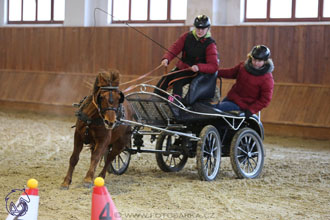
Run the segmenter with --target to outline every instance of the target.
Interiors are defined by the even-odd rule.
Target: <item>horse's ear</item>
[[[119,93],[120,95],[119,103],[123,103],[125,98],[124,94],[122,94],[124,93],[120,91]]]
[[[99,87],[104,86],[110,85],[109,84],[109,73],[105,71],[101,71],[98,75],[97,77],[98,85]]]
[[[110,77],[112,79],[110,79],[114,86],[119,86],[120,80],[120,74],[119,70],[115,69],[109,69]]]
[[[98,91],[100,87],[105,86],[106,86],[110,83],[107,82],[107,77],[108,79],[107,73],[104,71],[100,71],[96,77],[95,82],[93,88],[93,92],[94,94]]]
[[[100,95],[100,93],[101,91],[97,89],[95,91],[95,87],[94,86],[94,91],[92,95],[94,97],[92,97],[95,102],[98,103],[99,103]]]
[[[96,77],[93,88],[93,94],[97,94],[96,93],[99,89],[99,85],[98,87],[99,82],[98,77]]]

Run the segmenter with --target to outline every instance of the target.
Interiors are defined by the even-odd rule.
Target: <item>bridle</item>
[[[101,95],[99,91],[99,94],[97,95],[97,99],[95,103],[95,98],[93,95],[93,99],[92,101],[96,108],[97,108],[99,115],[103,121],[105,125],[108,125],[108,122],[105,118],[104,114],[108,111],[114,111],[116,114],[116,119],[111,128],[109,129],[112,129],[116,127],[120,124],[120,118],[122,117],[124,109],[123,108],[122,104],[124,101],[124,94],[120,91],[118,86],[111,86],[111,83],[110,86],[108,86],[100,87],[100,91],[105,91],[109,91],[109,96],[108,103],[112,105],[114,102],[113,96],[112,92],[115,91],[119,93],[120,95],[119,103],[118,107],[114,107],[112,106],[104,108],[102,108],[101,101]]]

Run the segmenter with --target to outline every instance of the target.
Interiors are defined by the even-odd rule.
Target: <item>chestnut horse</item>
[[[68,171],[61,186],[62,189],[68,189],[71,182],[74,169],[79,159],[79,155],[82,150],[84,144],[90,144],[91,152],[91,160],[89,169],[84,179],[85,186],[91,187],[97,165],[108,148],[111,148],[107,158],[106,163],[99,175],[104,178],[108,167],[115,157],[125,149],[125,147],[130,148],[131,142],[131,128],[130,126],[118,123],[120,118],[125,118],[132,121],[132,111],[129,104],[125,101],[123,93],[118,89],[119,83],[119,73],[117,70],[101,71],[96,78],[93,89],[93,94],[85,98],[79,105],[79,109],[76,113],[77,119],[75,127],[76,127],[74,135],[74,147],[73,152],[70,158]]]

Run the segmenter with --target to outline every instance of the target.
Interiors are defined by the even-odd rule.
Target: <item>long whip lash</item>
[[[163,49],[170,53],[178,59],[182,61],[182,59],[175,54],[159,43],[141,31],[134,27],[128,24],[128,22],[117,19],[110,13],[105,10],[102,9],[97,7],[97,8],[94,9],[94,28],[96,25],[96,11],[98,10],[106,14],[111,16],[112,18],[117,20],[125,24],[129,27],[131,28],[156,44]],[[154,69],[143,75],[137,78],[124,83],[120,84],[120,86],[131,83],[137,81],[146,77],[164,65],[159,65]],[[144,82],[142,83],[146,83],[158,78],[165,76],[171,75],[176,73],[185,71],[190,70],[190,68],[186,68],[186,69],[176,71],[164,74],[165,75],[155,77]],[[131,85],[123,91],[124,93],[129,91],[137,87],[136,85]]]
[[[182,61],[182,59],[169,50],[165,47],[141,31],[134,27],[128,24],[129,23],[115,18],[115,16],[114,16],[110,13],[100,8],[95,8],[94,11],[94,22],[95,20],[95,14],[96,10],[99,10],[104,13],[111,16],[112,18],[124,23],[125,24],[129,27],[133,29],[144,36],[145,37],[153,42],[159,46],[163,49],[167,51],[177,58]]]

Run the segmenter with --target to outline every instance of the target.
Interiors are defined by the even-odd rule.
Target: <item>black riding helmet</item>
[[[268,57],[269,59],[271,52],[270,54],[270,49],[267,47],[263,45],[256,45],[258,46],[254,46],[251,52],[252,57],[259,60],[264,60],[264,61],[268,60]]]
[[[206,28],[210,26],[211,24],[211,22],[208,16],[204,15],[199,15],[195,18],[194,22],[194,26],[197,28]]]

